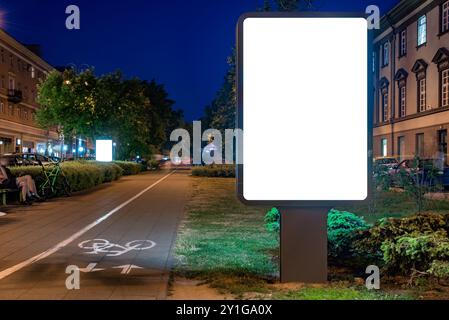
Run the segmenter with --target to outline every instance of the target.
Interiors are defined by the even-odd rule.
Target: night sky
[[[175,109],[183,109],[188,121],[201,117],[204,106],[210,103],[222,83],[227,67],[226,58],[230,53],[235,41],[235,25],[238,18],[244,12],[254,11],[262,6],[263,0],[129,0],[125,1],[113,0],[0,0],[1,23],[3,28],[21,42],[41,44],[44,59],[54,66],[74,64],[78,66],[88,65],[94,66],[98,74],[108,73],[119,69],[128,77],[136,76],[142,79],[154,79],[165,85],[172,99],[176,101]],[[399,0],[317,0],[317,9],[321,11],[365,11],[366,5],[377,4],[383,13],[396,4]],[[65,8],[71,4],[79,5],[81,12],[81,30],[66,30],[65,25]]]

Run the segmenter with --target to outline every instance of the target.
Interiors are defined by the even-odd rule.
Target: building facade
[[[58,140],[58,134],[54,131],[43,130],[37,126],[35,117],[36,111],[39,107],[37,103],[37,86],[40,80],[44,78],[53,68],[35,53],[27,47],[18,42],[4,31],[0,29],[0,154],[15,152],[35,152],[46,153],[51,143]]]
[[[444,155],[447,164],[449,119],[449,0],[403,0],[381,19],[381,29],[375,37],[373,57],[373,71],[375,79],[374,129],[373,150],[374,157],[394,156],[400,160],[416,157],[437,159]]]

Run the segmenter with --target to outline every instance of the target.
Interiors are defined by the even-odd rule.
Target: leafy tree
[[[37,120],[39,125],[44,128],[60,127],[66,137],[83,136],[93,140],[102,137],[109,137],[117,142],[116,157],[123,159],[138,156],[147,157],[161,148],[166,141],[169,133],[174,127],[182,123],[182,112],[172,110],[173,101],[168,98],[168,94],[162,86],[153,81],[149,83],[138,79],[124,79],[121,73],[117,72],[98,77],[94,75],[93,70],[85,70],[77,73],[73,68],[62,72],[52,72],[45,81],[39,85],[39,102],[42,107],[37,113]]]
[[[39,87],[38,101],[42,106],[37,113],[37,120],[38,124],[45,128],[58,127],[62,127],[65,135],[70,136],[78,134],[89,136],[93,134],[96,120],[101,113],[96,104],[96,78],[91,70],[87,70],[78,74],[72,69],[60,73],[56,71],[50,73],[48,77]]]
[[[236,74],[235,53],[228,58],[229,68],[222,87],[218,92],[215,98],[212,102],[210,106],[206,107],[206,111],[205,118],[203,118],[204,125],[208,127],[223,130],[227,128],[234,128],[235,126],[236,106],[237,100],[235,80],[236,82]]]
[[[170,133],[175,129],[184,126],[183,116],[183,112],[179,110],[177,111],[173,110],[174,101],[169,98],[168,94],[163,85],[158,84],[153,80],[150,82],[142,82],[144,96],[148,99],[149,105],[145,112],[146,119],[149,123],[150,130],[151,144],[158,149],[167,147],[167,143]]]

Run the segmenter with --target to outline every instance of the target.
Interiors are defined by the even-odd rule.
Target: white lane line
[[[36,262],[46,258],[51,255],[55,253],[83,235],[84,234],[107,219],[127,205],[143,195],[145,193],[172,175],[175,171],[174,170],[157,181],[134,196],[128,200],[124,202],[101,217],[85,227],[71,236],[45,251],[18,264],[11,267],[0,272],[0,280],[1,280],[15,272],[16,272]]]

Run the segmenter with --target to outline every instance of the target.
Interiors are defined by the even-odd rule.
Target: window
[[[420,46],[424,45],[427,41],[427,18],[425,14],[418,19],[418,34],[417,45]]]
[[[24,110],[23,114],[23,118],[26,120],[28,120],[28,110]]]
[[[11,90],[14,90],[15,88],[15,79],[10,77],[9,80],[9,87],[7,87]]]
[[[372,72],[375,73],[376,71],[376,53],[377,52],[373,51],[372,58]]]
[[[382,140],[381,138],[381,156],[383,157],[387,157],[388,155],[388,144],[387,139],[383,138]]]
[[[442,71],[441,76],[441,101],[442,107],[449,107],[449,69],[445,69],[447,70]]]
[[[400,34],[400,48],[399,53],[401,58],[407,54],[407,31],[405,28]]]
[[[4,53],[4,49],[1,49],[0,51],[0,55],[1,63],[4,63],[5,62]]]
[[[13,55],[11,53],[10,56],[10,66],[13,67],[14,65],[13,59]]]
[[[387,122],[389,119],[389,103],[388,98],[389,100],[389,96],[388,92],[386,92],[382,94],[382,118],[383,122]]]
[[[421,112],[426,111],[427,107],[426,106],[426,78],[424,78],[418,81],[418,104],[419,110],[417,111]]]
[[[2,101],[0,104],[0,113],[4,113],[5,111],[4,103]]]
[[[389,62],[389,42],[385,42],[383,46],[382,64],[383,67],[388,66]]]
[[[416,140],[415,151],[415,155],[419,157],[423,157],[424,151],[424,134],[422,133],[418,133],[420,134],[416,134]]]
[[[441,33],[444,33],[449,31],[449,1],[446,1],[446,2],[442,4],[441,11]]]
[[[8,108],[8,112],[9,116],[14,116],[14,109],[12,105],[9,105]]]
[[[400,110],[399,111],[400,117],[405,117],[406,115],[406,85],[404,85],[399,88],[399,106]]]
[[[31,77],[33,80],[36,76],[36,74],[34,66],[31,66],[30,71],[31,69]]]
[[[3,74],[1,77],[0,85],[2,89],[5,89],[6,88],[5,83],[5,77]]]

